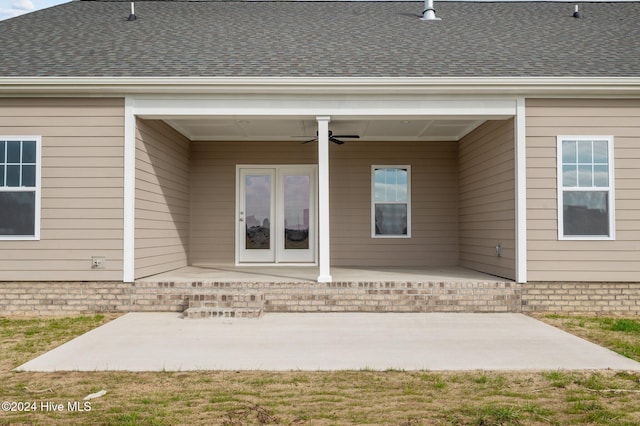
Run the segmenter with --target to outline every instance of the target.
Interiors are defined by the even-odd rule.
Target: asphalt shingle
[[[212,1],[136,1],[137,21],[127,21],[130,9],[129,1],[75,1],[0,22],[0,76],[190,76],[393,77],[552,76],[563,77],[640,76],[640,2],[581,4],[583,19],[572,18],[574,3],[517,2],[513,3],[436,2],[437,15],[443,20],[426,22],[419,20],[424,2]]]

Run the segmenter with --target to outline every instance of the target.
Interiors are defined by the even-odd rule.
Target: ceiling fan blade
[[[301,142],[301,144],[305,144],[317,141],[317,138],[313,138],[315,139],[312,139]]]
[[[341,138],[353,138],[357,139],[361,137],[358,135],[334,135],[334,137]]]
[[[332,137],[329,138],[330,141],[339,145],[345,144],[344,143],[344,141],[339,140],[332,136]]]

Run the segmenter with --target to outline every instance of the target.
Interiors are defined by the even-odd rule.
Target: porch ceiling
[[[296,118],[232,117],[206,117],[190,116],[186,117],[165,118],[164,121],[191,140],[220,141],[261,140],[268,141],[307,140],[316,136],[317,123],[314,119]],[[360,141],[457,141],[486,121],[498,117],[450,117],[433,119],[425,118],[402,117],[391,119],[334,119],[328,124],[334,135],[347,134],[355,134],[360,136]]]

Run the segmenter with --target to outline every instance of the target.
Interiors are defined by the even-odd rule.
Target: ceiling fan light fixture
[[[341,145],[345,142],[337,138],[345,138],[358,139],[361,137],[358,135],[333,135],[333,133],[330,129],[328,132],[329,140],[330,141],[336,144]],[[302,142],[302,144],[305,144],[318,141],[318,132],[316,132],[316,137],[312,139],[305,141]]]

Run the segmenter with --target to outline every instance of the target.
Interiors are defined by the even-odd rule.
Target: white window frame
[[[557,176],[557,200],[558,222],[558,240],[615,240],[615,191],[614,168],[614,137],[610,135],[606,136],[598,135],[559,135],[557,138],[557,164],[556,168]],[[562,177],[563,173],[562,145],[564,141],[596,141],[594,140],[607,141],[608,149],[608,179],[609,186],[605,187],[563,187]],[[608,192],[608,207],[609,235],[564,235],[564,191],[588,192],[595,191]]]
[[[372,165],[371,168],[371,238],[380,238],[387,239],[391,238],[396,239],[398,238],[403,239],[411,238],[411,209],[411,165]],[[384,204],[407,204],[407,235],[377,235],[375,229],[375,208],[376,204],[375,197],[375,171],[378,169],[385,169],[388,168],[407,169],[407,202],[385,202]]]
[[[0,186],[0,192],[35,192],[34,210],[34,235],[0,235],[0,241],[5,240],[40,240],[41,204],[41,136],[27,135],[0,135],[0,141],[36,141],[35,187],[14,187]]]

